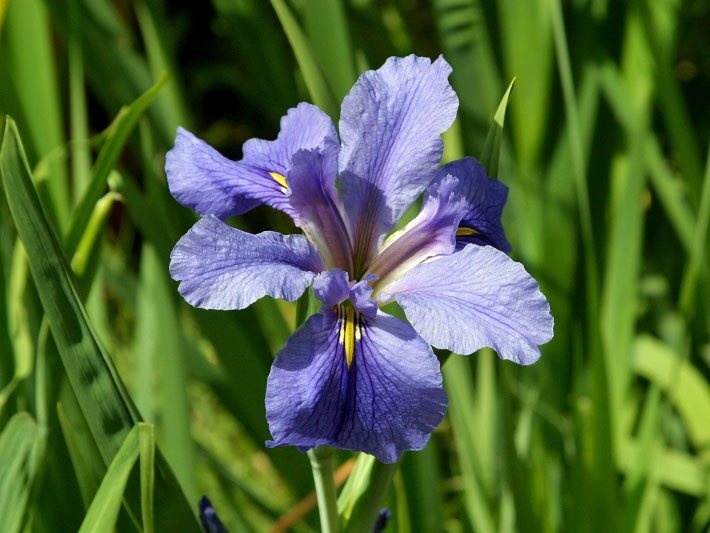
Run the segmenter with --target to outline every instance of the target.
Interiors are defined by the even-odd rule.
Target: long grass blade
[[[3,531],[9,533],[20,533],[27,518],[27,507],[35,476],[37,457],[33,456],[37,451],[42,438],[34,420],[26,413],[18,413],[12,417],[0,435],[0,517],[2,517]]]
[[[96,203],[99,199],[106,187],[106,183],[110,172],[114,167],[122,149],[138,120],[155,98],[163,86],[167,83],[168,76],[165,72],[157,82],[132,104],[122,109],[109,127],[107,136],[92,170],[92,177],[87,189],[77,207],[72,218],[72,223],[65,241],[65,248],[68,254],[72,256],[76,249]]]
[[[121,506],[123,494],[125,491],[130,474],[140,454],[139,430],[137,426],[127,434],[123,443],[117,452],[110,465],[92,502],[87,514],[82,523],[79,533],[93,533],[101,531],[114,531]]]
[[[272,5],[282,25],[284,31],[290,43],[299,66],[313,103],[321,108],[333,118],[338,117],[338,105],[315,58],[310,45],[297,20],[284,0],[271,0]]]
[[[66,371],[105,463],[110,463],[130,429],[140,418],[111,361],[95,337],[73,283],[69,267],[58,242],[46,220],[30,178],[30,174],[14,122],[8,117],[0,156],[0,171],[11,211],[27,253],[29,263],[45,312]],[[182,528],[196,527],[195,518],[167,466],[159,462],[161,475],[157,477],[159,497],[172,505],[160,506],[162,513],[155,519],[158,523],[178,525]]]

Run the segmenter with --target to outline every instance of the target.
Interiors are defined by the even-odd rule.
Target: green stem
[[[322,533],[338,533],[339,525],[336,490],[334,478],[334,464],[333,449],[329,447],[321,446],[308,451],[308,455],[310,460],[315,484]]]
[[[352,512],[348,521],[344,529],[346,533],[355,533],[368,531],[372,531],[374,525],[376,521],[384,499],[399,465],[399,462],[388,464],[383,463],[377,460],[373,460],[368,482],[364,483],[364,489],[357,498],[352,508]]]

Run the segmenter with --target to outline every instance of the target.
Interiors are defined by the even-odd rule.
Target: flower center
[[[480,234],[480,232],[472,228],[461,226],[457,229],[456,234],[456,236],[468,236]]]
[[[269,172],[269,174],[272,178],[273,179],[286,190],[288,190],[288,185],[285,176],[279,173],[275,172]]]
[[[344,305],[339,305],[337,309],[339,322],[340,322],[339,331],[339,344],[342,345],[348,368],[350,368],[354,357],[356,341],[360,341],[361,337],[361,317],[359,312],[350,305],[346,304]]]

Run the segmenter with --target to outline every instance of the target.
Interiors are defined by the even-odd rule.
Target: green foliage
[[[41,447],[43,443],[43,436],[31,416],[25,412],[18,412],[9,421],[0,435],[0,514],[3,518],[3,529],[9,533],[20,532],[27,519],[27,510],[29,499],[41,457]]]
[[[514,254],[540,282],[555,315],[555,336],[536,365],[518,368],[485,349],[472,357],[449,356],[442,367],[450,401],[449,414],[423,452],[406,454],[397,467],[386,467],[363,455],[338,493],[343,530],[364,531],[381,505],[393,510],[390,531],[706,531],[710,525],[710,237],[710,162],[702,163],[709,139],[710,54],[704,23],[710,14],[707,2],[511,0],[271,0],[216,0],[199,7],[179,7],[164,0],[0,0],[0,519],[4,531],[197,531],[197,497],[206,492],[231,531],[265,531],[277,523],[303,533],[318,529],[318,514],[307,504],[313,485],[307,457],[292,449],[268,450],[263,398],[270,364],[294,324],[296,306],[266,299],[246,310],[228,313],[193,309],[181,300],[167,271],[170,249],[196,218],[169,196],[162,167],[177,125],[188,126],[230,157],[239,158],[239,146],[250,137],[274,138],[280,116],[299,100],[313,101],[337,119],[339,102],[359,73],[396,54],[444,55],[454,68],[451,80],[461,100],[458,121],[445,136],[447,160],[473,154],[511,190],[503,219]],[[234,222],[245,229],[296,231],[288,220],[271,210],[258,209]],[[350,453],[336,453],[335,470],[352,467]]]

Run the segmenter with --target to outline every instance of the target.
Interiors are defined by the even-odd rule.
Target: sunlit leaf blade
[[[0,435],[0,517],[2,517],[2,529],[4,533],[15,533],[21,531],[26,519],[26,510],[36,471],[37,457],[32,455],[39,451],[40,440],[42,438],[34,420],[26,413],[17,413],[7,424]]]
[[[155,327],[147,334],[153,337],[152,354],[137,353],[138,358],[147,357],[147,364],[162,370],[158,373],[154,373],[144,366],[149,373],[148,377],[153,377],[152,383],[143,382],[144,387],[150,387],[150,392],[154,394],[156,386],[161,391],[162,397],[171,399],[161,404],[160,417],[164,438],[163,450],[170,463],[175,465],[174,470],[186,492],[195,502],[199,497],[195,475],[196,454],[189,427],[190,409],[186,395],[187,381],[185,343],[177,316],[172,292],[167,279],[168,273],[153,247],[144,245],[142,257],[141,315],[137,318],[146,321]],[[162,334],[155,336],[156,330]],[[147,390],[141,396],[147,396]]]
[[[123,443],[114,457],[107,471],[82,523],[79,533],[91,533],[114,530],[129,477],[134,466],[142,452],[141,433],[144,433],[146,424],[140,424],[127,433]],[[142,488],[152,488],[148,483],[142,484]],[[147,444],[150,444],[149,436]]]
[[[347,93],[355,81],[356,77],[353,54],[344,7],[342,0],[308,0],[303,6],[304,17],[309,39],[312,44],[313,53],[317,58],[324,74],[337,100],[341,100]],[[328,27],[328,32],[322,29]]]
[[[31,294],[28,294],[28,284],[29,272],[24,249],[19,241],[15,241],[15,245],[10,272],[8,278],[8,297],[9,311],[7,323],[12,348],[7,353],[14,354],[14,372],[10,381],[0,392],[0,411],[20,382],[29,376],[32,371],[35,347],[31,315]]]
[[[477,439],[479,427],[474,418],[470,416],[471,405],[476,405],[474,397],[474,384],[470,374],[469,360],[453,355],[443,367],[443,372],[449,394],[449,417],[453,426],[455,443],[458,451],[464,487],[463,498],[464,507],[473,528],[478,531],[492,533],[495,529],[494,517],[487,501],[485,490],[480,478],[482,471],[477,466],[480,462]],[[481,423],[481,427],[491,428],[492,426]]]
[[[638,374],[650,380],[662,390],[674,405],[683,419],[687,427],[689,436],[694,445],[700,450],[710,446],[710,390],[710,385],[700,372],[691,364],[661,342],[647,335],[642,335],[637,338],[634,344],[633,368]]]
[[[405,455],[401,468],[405,481],[404,485],[407,491],[409,507],[409,513],[412,523],[423,531],[436,531],[444,522],[444,510],[442,504],[442,492],[439,480],[441,479],[442,473],[438,463],[438,457],[442,453],[435,434],[425,448],[419,452]]]
[[[703,260],[707,256],[708,248],[707,244],[708,238],[708,229],[710,225],[710,148],[709,146],[704,178],[702,183],[700,203],[694,231],[690,257],[684,275],[680,294],[679,307],[687,316],[692,316],[694,309],[694,303],[696,299],[696,287]]]
[[[489,176],[494,178],[498,177],[498,171],[502,138],[506,111],[509,99],[516,82],[516,78],[513,78],[503,96],[495,112],[482,152],[479,159],[486,169]]]
[[[154,509],[153,502],[155,482],[155,427],[151,424],[138,424],[139,438],[139,449],[141,480],[141,500],[142,522],[144,533],[153,533],[154,529]]]
[[[441,37],[442,49],[446,58],[453,68],[452,78],[461,102],[461,110],[464,120],[470,117],[473,121],[466,120],[465,124],[474,140],[486,130],[471,132],[473,125],[486,127],[490,111],[496,104],[503,86],[496,62],[492,39],[485,18],[483,2],[476,0],[434,0],[433,4],[438,32]]]
[[[70,229],[65,241],[65,251],[72,256],[78,245],[96,203],[106,188],[107,180],[110,172],[114,167],[122,149],[138,120],[153,101],[163,86],[167,83],[168,76],[165,72],[154,85],[130,105],[122,109],[109,127],[107,136],[92,170],[92,176],[87,188],[73,215]]]
[[[299,66],[313,103],[318,106],[332,117],[338,116],[338,106],[310,47],[309,43],[298,22],[284,0],[271,0],[272,5],[277,14],[291,46]]]
[[[63,159],[51,156],[52,151],[64,143],[62,112],[60,106],[59,82],[53,57],[53,48],[50,22],[45,4],[42,0],[28,0],[19,2],[9,2],[7,28],[7,52],[12,81],[15,86],[31,144],[34,149],[35,161],[49,156],[49,168],[44,184],[47,190],[47,203],[55,222],[64,230],[69,223],[69,200],[66,168]]]
[[[657,479],[662,484],[668,488],[691,496],[702,497],[707,492],[707,479],[706,466],[694,456],[668,448],[662,448],[657,451],[653,462],[648,465],[650,471],[649,475]],[[632,469],[632,465],[640,451],[636,441],[628,440],[623,444],[620,457],[620,470],[625,473]]]
[[[35,191],[14,122],[8,117],[0,156],[0,172],[13,218],[26,250],[29,264],[64,367],[105,463],[109,464],[120,447],[128,432],[140,418],[111,361],[95,337],[73,283],[69,267],[58,242],[45,218]],[[169,468],[159,460],[159,474],[156,480],[158,498],[170,504],[155,506],[161,511],[155,521],[169,529],[171,524],[188,530],[197,526],[194,516]],[[134,510],[138,510],[138,504],[133,501]]]
[[[70,121],[71,143],[70,147],[73,193],[74,200],[81,197],[89,183],[91,178],[91,151],[89,145],[89,130],[82,40],[82,19],[80,11],[81,0],[69,0],[67,5],[68,33],[67,51],[68,61]]]
[[[85,412],[93,427],[100,446],[108,457],[112,455],[108,450],[117,449],[116,438],[122,439],[133,424],[136,413],[122,389],[117,383],[108,359],[99,346],[90,329],[85,313],[76,296],[68,266],[52,230],[47,223],[29,177],[29,173],[14,123],[8,118],[0,158],[0,168],[11,211],[20,236],[26,248],[31,271],[36,280],[42,302],[65,366]]]
[[[154,2],[152,6],[143,0],[136,0],[135,4],[136,16],[141,29],[141,34],[145,43],[149,66],[153,76],[158,77],[163,72],[174,72],[174,67],[170,64],[163,36],[166,32],[163,26],[168,22],[164,19],[160,21],[160,10]],[[165,128],[173,131],[179,126],[188,127],[188,119],[176,77],[172,76],[170,81],[157,99],[155,107]]]
[[[362,461],[361,465],[356,465],[353,475],[357,470],[357,476],[346,498],[340,498],[347,507],[342,514],[345,524],[343,528],[344,533],[354,533],[371,530],[381,509],[383,501],[390,487],[391,482],[398,468],[398,463],[390,464],[384,464],[370,456],[361,454],[358,462]],[[341,507],[340,500],[337,507]]]

